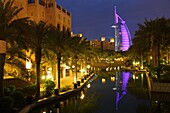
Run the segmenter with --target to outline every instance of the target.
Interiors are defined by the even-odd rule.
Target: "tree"
[[[77,82],[77,62],[79,58],[79,57],[83,57],[84,55],[84,59],[87,59],[87,55],[88,57],[91,56],[92,50],[91,52],[90,42],[85,38],[77,36],[74,37],[72,37],[71,40],[70,45],[71,43],[71,50],[73,54],[73,57],[75,61],[75,73],[76,71],[75,76],[76,80],[73,82]]]
[[[143,66],[143,58],[147,57],[147,56],[150,51],[151,45],[151,41],[148,37],[147,39],[147,35],[146,33],[147,29],[143,26],[140,24],[138,24],[139,28],[139,30],[135,32],[135,35],[132,41],[133,41],[133,44],[130,48],[128,52],[130,58],[136,60],[136,59],[139,60],[140,58],[141,62],[141,66]]]
[[[30,25],[29,34],[30,34],[27,38],[26,42],[27,42],[29,48],[33,50],[35,53],[36,70],[36,87],[37,85],[36,97],[34,98],[39,99],[40,95],[40,66],[42,54],[42,49],[43,49],[46,42],[46,38],[50,35],[49,34],[53,28],[53,26],[51,25],[49,25],[45,22],[41,21],[37,23],[33,21],[30,21]]]
[[[134,41],[134,46],[135,52],[141,52],[142,54],[144,53],[149,54],[147,53],[152,52],[153,60],[154,60],[153,65],[157,66],[158,67],[157,74],[159,80],[160,78],[160,67],[161,51],[163,51],[162,47],[163,48],[165,48],[165,46],[169,45],[169,40],[168,42],[169,36],[169,20],[163,17],[162,18],[158,18],[154,20],[145,20],[144,24],[138,24],[140,30],[136,31]],[[141,53],[137,53],[139,54]]]
[[[48,40],[48,44],[46,48],[47,48],[52,51],[57,55],[57,60],[58,76],[58,89],[60,89],[60,79],[61,71],[60,73],[61,63],[61,58],[64,53],[68,52],[69,48],[69,46],[71,35],[69,31],[64,31],[66,30],[62,31],[59,30],[55,28],[54,27],[53,32],[52,31]]]
[[[3,89],[3,80],[4,72],[4,68],[6,53],[6,42],[7,38],[12,37],[17,35],[18,33],[17,25],[21,23],[19,22],[23,22],[28,18],[19,18],[21,19],[16,18],[17,14],[24,8],[19,8],[15,6],[13,6],[14,0],[10,0],[5,2],[6,1],[1,0],[0,3],[0,97],[2,97],[4,92]]]

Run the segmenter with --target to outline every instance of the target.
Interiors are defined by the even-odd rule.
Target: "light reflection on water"
[[[81,111],[81,113],[105,113],[107,110],[107,113],[152,113],[150,108],[152,103],[149,99],[148,96],[147,85],[146,78],[144,74],[140,74],[132,73],[128,71],[115,71],[111,76],[98,78],[94,81],[90,81],[87,85],[87,87],[78,95],[67,100],[61,102],[57,104],[56,103],[49,106],[46,106],[38,111],[34,112],[30,112],[33,113],[77,113]],[[145,91],[143,94],[143,90]]]
[[[119,101],[123,98],[123,96],[127,94],[127,87],[128,81],[130,77],[131,73],[130,75],[130,72],[126,72],[122,71],[124,72],[116,72],[116,82],[115,86],[116,92],[116,100],[115,98],[116,102],[116,110],[118,110]],[[120,81],[122,82],[119,82]]]
[[[89,91],[89,93],[96,92],[96,95],[101,97],[97,101],[97,102],[99,106],[97,110],[93,113],[104,113],[106,110],[107,112],[108,113],[137,113],[136,110],[140,104],[143,104],[147,106],[149,105],[149,100],[140,98],[140,99],[129,93],[128,88],[128,84],[129,80],[133,77],[131,72],[127,71],[122,71],[118,70],[120,71],[116,71],[111,75],[107,78],[104,74],[99,78],[91,84],[91,88]],[[136,80],[136,83],[141,82],[138,80]],[[105,81],[101,79],[105,78]],[[100,81],[104,81],[104,85],[102,82]],[[112,78],[113,76],[114,78],[114,79]]]

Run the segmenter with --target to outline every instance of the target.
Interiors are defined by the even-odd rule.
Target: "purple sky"
[[[114,21],[113,13],[114,7],[115,4],[117,7],[117,13],[125,20],[128,27],[133,38],[134,32],[139,29],[138,28],[137,24],[139,23],[143,23],[143,22],[145,18],[150,19],[154,19],[158,17],[163,17],[170,18],[170,0],[56,0],[59,5],[61,5],[70,12],[72,13],[72,29],[74,33],[79,34],[77,33],[82,33],[85,38],[92,39],[99,39],[103,36],[108,37],[114,37],[114,32],[111,26],[113,25]]]

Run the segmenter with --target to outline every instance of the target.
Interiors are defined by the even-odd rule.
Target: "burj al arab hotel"
[[[132,45],[132,41],[130,33],[128,28],[124,20],[117,14],[116,10],[116,6],[115,5],[114,12],[115,22],[113,26],[111,27],[113,27],[115,32],[115,37],[114,35],[115,39],[115,51],[118,52],[123,51],[127,51],[130,47]]]

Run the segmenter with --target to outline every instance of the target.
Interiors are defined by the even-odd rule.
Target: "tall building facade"
[[[23,10],[19,13],[18,17],[28,17],[32,20],[37,22],[42,21],[44,21],[57,27],[58,29],[63,30],[65,29],[66,30],[72,31],[72,16],[70,12],[63,8],[61,7],[63,6],[58,5],[55,0],[14,0],[14,5],[18,6],[19,7],[23,7]]]
[[[130,33],[128,28],[124,20],[118,15],[116,11],[116,6],[114,10],[115,22],[113,28],[114,28],[115,34],[115,50],[116,52],[123,51],[127,51],[130,47],[132,45],[132,41]]]
[[[55,0],[14,0],[14,4],[13,5],[18,7],[21,8],[21,7],[23,8],[16,17],[16,18],[20,18],[29,17],[29,19],[34,21],[38,23],[40,21],[44,21],[55,26],[62,31],[63,30],[67,30],[72,31],[72,16],[70,12],[65,9],[61,6],[57,4]],[[45,69],[46,70],[47,70],[48,75],[54,74],[53,75],[54,80],[57,79],[57,64],[53,65],[55,66],[46,66],[44,70],[43,68],[43,74]],[[61,77],[65,77],[68,67],[69,66],[61,65],[61,68],[62,72]],[[29,61],[25,60],[26,68],[27,69],[32,71],[34,69],[30,69],[32,68],[32,63],[29,59]],[[8,71],[8,73],[6,74],[15,72],[15,68],[11,66],[10,68],[8,65],[5,65],[5,67]],[[29,55],[31,51],[27,51],[27,53],[25,54]],[[9,0],[4,0],[5,2]],[[34,59],[34,58],[35,57],[31,58]],[[18,71],[17,73],[19,73]],[[46,75],[45,73],[44,75]]]

